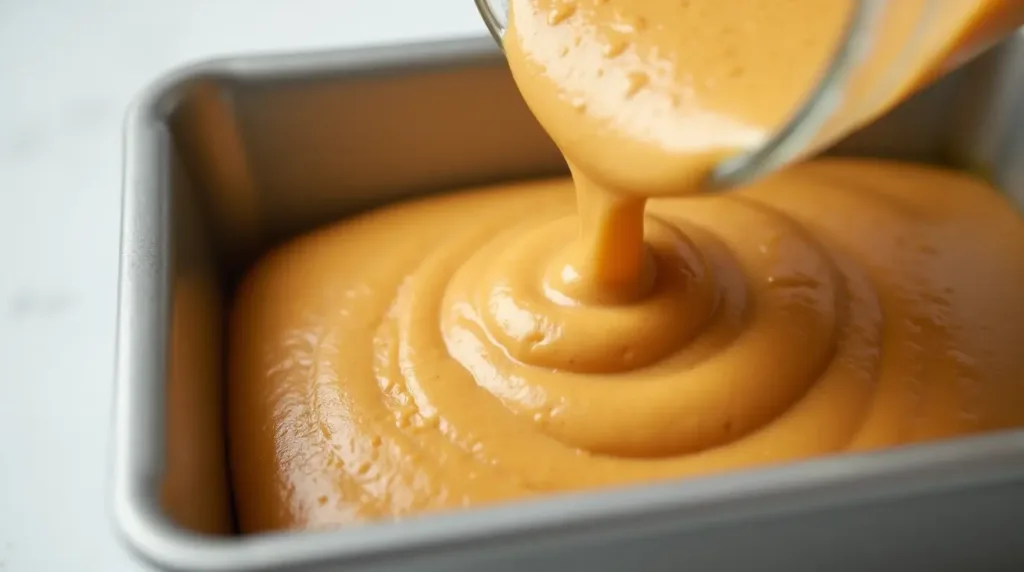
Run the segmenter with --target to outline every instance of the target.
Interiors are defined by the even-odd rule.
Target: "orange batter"
[[[321,527],[580,489],[654,480],[1024,426],[1024,308],[1015,302],[1024,286],[1024,223],[1011,206],[983,182],[944,170],[876,161],[824,160],[795,167],[728,196],[646,199],[692,192],[714,162],[767,136],[814,79],[846,15],[837,6],[817,0],[578,1],[514,0],[506,47],[513,73],[528,103],[567,156],[576,184],[561,180],[502,186],[401,204],[364,215],[285,244],[258,263],[240,287],[230,326],[229,433],[236,506],[243,532]]]

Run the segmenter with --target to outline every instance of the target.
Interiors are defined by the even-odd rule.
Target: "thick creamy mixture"
[[[240,288],[231,324],[229,400],[232,470],[239,521],[244,532],[334,525],[572,490],[700,474],[852,450],[863,450],[1024,425],[1024,308],[1015,302],[1024,285],[1024,221],[987,185],[962,174],[878,161],[824,160],[798,166],[727,196],[666,197],[694,192],[714,162],[769,135],[815,78],[842,27],[846,4],[804,0],[580,1],[514,0],[506,47],[514,75],[527,102],[568,158],[574,178],[456,193],[379,210],[285,244],[257,264]],[[966,38],[990,4],[980,3],[950,38]],[[922,70],[951,55],[945,47]]]

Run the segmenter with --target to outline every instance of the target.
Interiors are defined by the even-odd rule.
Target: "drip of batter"
[[[236,506],[243,532],[313,528],[566,491],[664,479],[1024,426],[1024,308],[1014,302],[1024,285],[1024,221],[992,188],[968,176],[932,168],[863,160],[823,160],[795,167],[728,196],[689,196],[717,160],[762,139],[787,115],[818,71],[842,25],[844,4],[805,0],[578,1],[514,0],[506,47],[513,72],[527,102],[568,158],[575,179],[509,185],[410,202],[372,212],[284,244],[258,263],[240,286],[230,324],[229,427]]]

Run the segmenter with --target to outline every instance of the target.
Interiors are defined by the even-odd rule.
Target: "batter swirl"
[[[1014,302],[1024,286],[1024,223],[999,195],[976,179],[936,169],[870,161],[828,160],[800,166],[734,195],[652,200],[644,222],[647,281],[633,300],[583,300],[572,287],[572,249],[580,227],[569,179],[460,193],[386,208],[291,242],[264,258],[241,286],[232,322],[231,427],[235,489],[243,531],[316,527],[512,499],[535,494],[664,479],[1024,425],[1024,352],[1024,308]]]

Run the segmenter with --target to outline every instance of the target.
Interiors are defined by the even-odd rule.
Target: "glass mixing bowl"
[[[760,146],[742,151],[722,162],[713,170],[707,185],[711,190],[722,190],[746,183],[781,167],[817,152],[879,116],[921,85],[969,60],[1024,24],[1024,0],[821,0],[837,2],[837,9],[848,8],[850,13],[828,62],[815,85],[808,86],[803,102],[794,102],[794,110],[786,121]],[[500,45],[508,23],[508,0],[474,0],[490,32]]]

